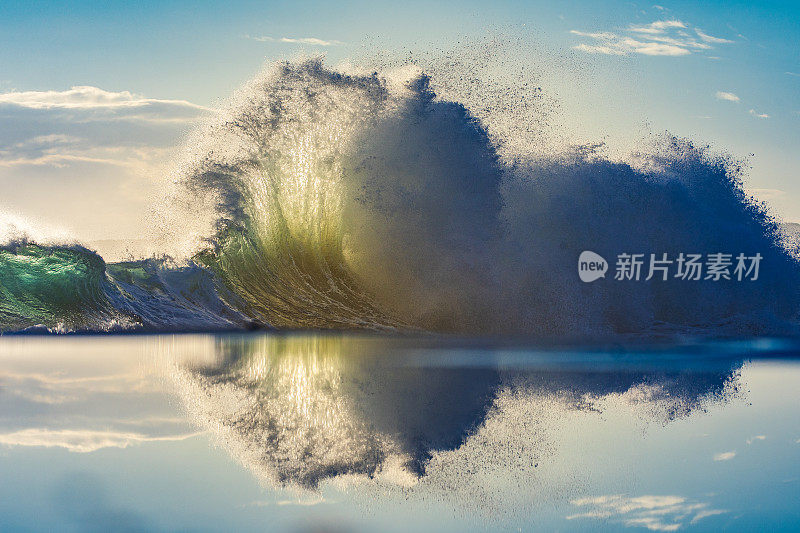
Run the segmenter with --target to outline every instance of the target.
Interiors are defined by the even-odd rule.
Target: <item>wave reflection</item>
[[[324,481],[365,481],[398,488],[409,494],[421,490],[455,494],[473,490],[473,496],[488,503],[486,491],[497,491],[498,478],[506,489],[531,482],[558,450],[554,431],[574,413],[600,414],[611,405],[623,404],[643,420],[664,423],[730,399],[739,393],[738,373],[743,360],[728,357],[706,360],[700,365],[687,365],[673,359],[657,362],[660,355],[585,353],[582,363],[554,362],[548,353],[511,346],[488,347],[443,340],[306,334],[302,335],[236,335],[215,337],[206,357],[174,365],[172,373],[185,406],[194,420],[217,436],[218,442],[263,481],[271,485],[317,490]],[[169,349],[197,354],[197,345],[183,346],[178,342]],[[560,351],[558,357],[569,359],[569,352]],[[475,360],[476,350],[484,356]]]

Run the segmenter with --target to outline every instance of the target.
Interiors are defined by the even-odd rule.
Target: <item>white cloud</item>
[[[71,228],[78,239],[105,238],[113,235],[141,233],[146,225],[145,216],[149,197],[155,195],[156,182],[163,176],[176,146],[188,128],[214,111],[209,108],[179,99],[147,98],[129,91],[110,91],[82,84],[67,90],[8,91],[0,93],[0,184],[5,192],[2,200],[3,208],[28,215],[50,225],[56,223]]]
[[[708,43],[725,44],[731,43],[734,41],[726,39],[715,37],[707,34],[698,28],[695,29],[696,34],[704,41]]]
[[[664,20],[660,21],[656,21],[645,25],[631,25],[628,30],[639,33],[652,34],[663,34],[667,29],[674,28],[687,28],[686,24],[678,20]]]
[[[0,377],[0,450],[9,447],[36,447],[59,448],[76,453],[87,453],[106,448],[124,448],[145,443],[179,441],[198,435],[197,429],[172,405],[163,402],[164,389],[159,375],[142,368],[133,350],[124,343],[111,340],[97,342],[102,345],[56,346],[52,343],[4,343],[0,348],[0,357],[3,361]],[[114,344],[113,357],[99,360],[96,353],[109,353],[108,341]],[[22,229],[27,221],[12,218],[8,220]],[[0,234],[4,218],[0,211]]]
[[[739,103],[741,101],[740,97],[733,93],[729,92],[721,91],[717,91],[715,95],[716,99]],[[760,113],[753,109],[749,109],[749,114],[757,118],[764,119],[770,118],[770,115],[765,113]]]
[[[586,33],[572,30],[571,33],[577,35],[594,39],[600,44],[590,45],[583,43],[572,47],[577,50],[589,53],[596,53],[608,55],[625,55],[633,53],[648,55],[678,56],[692,53],[685,48],[673,44],[651,40],[644,41],[607,32],[595,33]]]
[[[288,499],[271,501],[254,501],[248,504],[242,505],[241,508],[250,507],[290,506],[299,506],[304,507],[309,506],[313,506],[330,502],[320,495],[318,497],[314,497],[310,499],[302,499],[298,498],[292,500]]]
[[[631,54],[637,54],[653,56],[685,56],[697,51],[714,49],[712,44],[723,44],[733,42],[728,40],[711,36],[694,27],[697,38],[693,37],[689,32],[690,26],[684,21],[674,20],[659,20],[648,24],[638,25],[631,25],[619,32],[584,32],[576,30],[571,30],[572,34],[595,41],[591,43],[583,43],[573,46],[573,49],[589,53],[621,56]]]
[[[729,101],[734,102],[739,102],[740,98],[736,94],[729,92],[721,91],[717,91],[715,95],[717,99]]]
[[[276,38],[268,36],[255,36],[245,35],[245,37],[260,42],[276,42],[292,44],[304,44],[318,46],[335,46],[344,44],[343,42],[335,40],[325,40],[314,37],[308,37],[296,38],[284,37]]]
[[[300,38],[292,38],[282,37],[279,42],[288,43],[295,43],[315,45],[324,46],[328,46],[344,44],[339,41],[328,41],[312,37]]]
[[[697,513],[690,523],[693,524],[697,523],[701,519],[722,514],[726,513],[726,510],[714,509],[707,509],[709,510],[704,510]]]
[[[630,39],[626,39],[625,45],[630,44],[633,52],[645,55],[658,56],[678,56],[687,55],[691,53],[690,51],[682,47],[670,44],[647,42],[640,42]]]
[[[687,523],[693,524],[704,518],[728,512],[720,509],[712,509],[708,503],[690,500],[681,496],[669,495],[646,495],[634,497],[623,495],[606,495],[597,497],[582,498],[570,501],[574,506],[587,508],[587,511],[567,516],[568,520],[583,518],[592,518],[606,520],[610,519],[630,527],[641,527],[653,531],[676,531]]]
[[[594,32],[596,33],[583,32],[576,30],[571,30],[570,33],[580,36],[584,37],[588,37],[596,39],[609,40],[617,39],[618,38],[616,34],[609,32]]]
[[[12,159],[6,158],[0,159],[0,167],[37,166],[50,166],[58,168],[64,168],[74,163],[85,163],[109,165],[126,166],[126,162],[121,160],[92,157],[83,155],[67,154],[51,154],[32,158],[20,158]]]
[[[572,47],[576,50],[581,51],[588,53],[595,53],[607,55],[626,55],[627,52],[617,47],[611,46],[605,46],[603,45],[597,46],[582,44]]]
[[[688,37],[688,35],[681,35],[674,37],[659,35],[653,35],[645,37],[650,41],[660,43],[664,43],[688,49],[687,51],[696,50],[707,50],[712,49],[711,45],[703,43]]]
[[[170,441],[179,441],[199,435],[199,432],[172,435],[152,436],[134,432],[107,431],[97,430],[52,430],[44,428],[30,428],[0,435],[0,444],[10,446],[43,447],[59,447],[75,453],[89,453],[104,448],[126,448],[131,445],[139,444],[145,442]]]
[[[726,461],[731,460],[736,457],[736,452],[734,451],[727,451],[729,452],[725,452],[719,453],[714,455],[713,460],[716,461]]]
[[[800,77],[800,73],[790,72],[791,71],[786,71],[785,74],[796,77]]]
[[[116,92],[107,91],[93,86],[75,86],[65,91],[16,91],[0,93],[0,105],[12,105],[34,109],[50,109],[54,108],[73,109],[97,109],[146,107],[156,105],[162,105],[188,108],[198,110],[209,111],[209,109],[183,100],[169,100],[146,98],[134,94],[128,91]]]
[[[758,435],[747,439],[746,442],[749,445],[756,441],[761,441],[766,440],[766,436],[764,435]],[[779,191],[782,192],[784,191]]]

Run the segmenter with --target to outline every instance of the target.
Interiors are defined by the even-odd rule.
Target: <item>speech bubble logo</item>
[[[589,283],[604,277],[608,269],[608,264],[604,258],[595,252],[589,251],[584,251],[579,255],[578,266],[578,271],[581,281]]]

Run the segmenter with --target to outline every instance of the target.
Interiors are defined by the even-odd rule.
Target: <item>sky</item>
[[[199,120],[210,115],[238,87],[268,63],[301,53],[324,54],[331,65],[381,52],[433,51],[457,48],[489,34],[518,42],[518,61],[542,73],[542,89],[558,102],[559,121],[572,142],[605,142],[612,154],[634,149],[643,135],[668,131],[746,160],[751,167],[745,186],[786,221],[800,222],[800,21],[800,6],[795,2],[626,2],[622,1],[368,2],[126,2],[3,2],[0,6],[0,195],[0,215],[15,222],[22,219],[87,240],[136,237],[147,224],[148,214],[181,141]]]

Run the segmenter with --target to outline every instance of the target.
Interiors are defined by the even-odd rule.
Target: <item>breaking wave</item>
[[[449,91],[436,95],[436,79],[412,68],[397,72],[340,72],[312,59],[275,64],[240,90],[220,115],[194,133],[176,177],[176,190],[159,213],[169,242],[201,242],[182,260],[158,259],[106,264],[97,254],[78,246],[39,245],[19,238],[0,248],[0,330],[72,331],[241,329],[251,327],[340,329],[417,330],[559,337],[586,337],[693,332],[716,335],[795,334],[800,314],[800,274],[796,249],[787,245],[777,220],[743,191],[743,164],[689,141],[665,135],[651,148],[625,162],[606,159],[596,147],[578,146],[536,152],[537,123],[509,125],[504,104],[471,110]],[[585,249],[613,259],[620,253],[739,253],[763,255],[758,281],[603,281],[581,284],[576,272],[577,257]],[[502,108],[504,120],[493,121],[493,110]],[[519,98],[504,103],[512,110]]]

